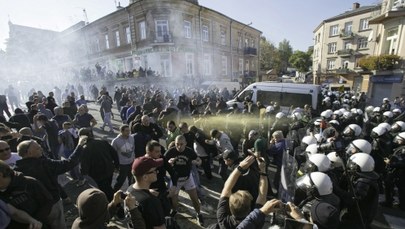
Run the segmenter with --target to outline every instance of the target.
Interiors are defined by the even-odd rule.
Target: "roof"
[[[314,32],[318,30],[322,25],[328,22],[330,22],[346,18],[369,12],[371,12],[379,8],[381,8],[381,4],[377,4],[379,5],[362,6],[356,9],[347,11],[338,15],[332,17],[324,20],[318,25],[314,31]]]

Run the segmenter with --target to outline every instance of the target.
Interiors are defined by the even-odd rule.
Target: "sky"
[[[342,13],[351,9],[352,5],[355,0],[199,0],[199,4],[222,13],[238,21],[247,24],[252,22],[251,26],[263,32],[263,36],[276,45],[284,39],[289,40],[294,50],[299,50],[306,51],[312,44],[313,30],[324,20]],[[8,36],[8,20],[16,24],[58,31],[61,31],[78,22],[84,19],[83,8],[87,13],[87,19],[91,22],[114,11],[116,3],[120,1],[121,6],[128,6],[128,0],[4,0],[0,0],[0,49],[5,49],[5,41]],[[374,5],[380,2],[380,0],[357,0],[362,5]]]

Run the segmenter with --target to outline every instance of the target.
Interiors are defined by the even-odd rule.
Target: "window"
[[[332,70],[335,69],[335,59],[328,59],[327,62],[327,68],[328,70]]]
[[[156,31],[156,38],[163,41],[168,42],[169,40],[169,30],[168,21],[166,20],[157,20],[155,21]]]
[[[193,61],[194,57],[192,53],[186,53],[186,75],[189,76],[193,75]]]
[[[226,45],[226,33],[224,29],[221,29],[220,34],[221,45]]]
[[[347,50],[351,49],[351,45],[352,45],[350,41],[348,41],[344,43],[344,49]]]
[[[129,25],[128,27],[125,27],[125,31],[126,35],[127,44],[130,44],[131,42],[131,33]]]
[[[242,36],[243,35],[239,34],[238,41],[238,48],[241,49],[242,49]]]
[[[368,44],[368,42],[366,38],[359,38],[358,41],[358,49],[363,49],[367,48]]]
[[[209,41],[209,35],[208,26],[204,26],[206,25],[202,26],[202,37],[203,41]]]
[[[185,38],[191,38],[192,36],[191,26],[191,22],[189,21],[184,21],[184,34]]]
[[[345,23],[344,34],[347,35],[351,35],[352,29],[352,22],[347,22]]]
[[[396,28],[388,30],[387,35],[386,41],[385,44],[386,50],[386,54],[397,54],[398,38],[398,28]]]
[[[146,25],[145,21],[141,21],[140,23],[139,21],[139,26],[140,40],[146,39]]]
[[[120,45],[120,35],[118,29],[115,33],[116,41],[116,47],[119,47]]]
[[[210,76],[211,74],[211,55],[209,54],[204,54],[204,75],[206,76]]]
[[[227,74],[227,56],[222,56],[221,59],[221,74],[222,76],[226,76]]]
[[[242,75],[243,75],[243,70],[244,72],[243,68],[243,64],[244,62],[242,58],[240,58],[239,61],[239,65],[238,70],[239,68],[239,74]]]
[[[170,55],[168,54],[161,54],[160,58],[161,66],[161,75],[164,77],[170,77],[171,75],[171,64]]]
[[[245,63],[245,71],[249,71],[250,67],[249,69],[249,60],[246,60]]]
[[[369,18],[363,18],[365,19],[361,19],[360,22],[359,30],[361,31],[369,29]]]
[[[244,101],[246,97],[250,97],[248,98],[252,99],[254,93],[253,90],[246,90],[244,91],[237,96],[239,102],[240,101]],[[256,100],[259,101],[263,101],[261,100]],[[261,104],[265,104],[267,103],[263,103]]]
[[[105,36],[105,43],[106,49],[109,49],[110,47],[109,42],[109,38],[107,33]]]
[[[339,27],[338,25],[334,25],[330,27],[330,36],[335,36],[339,35]]]
[[[328,54],[332,54],[336,53],[337,47],[337,43],[335,42],[331,42],[333,43],[329,43],[328,46]]]

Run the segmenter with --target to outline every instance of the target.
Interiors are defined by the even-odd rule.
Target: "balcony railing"
[[[244,76],[246,78],[252,78],[256,77],[256,73],[258,72],[255,71],[244,71],[243,77]]]
[[[346,56],[350,56],[354,54],[354,50],[352,49],[344,49],[342,50],[338,50],[338,55],[343,57]]]
[[[341,39],[351,39],[355,37],[355,34],[354,33],[350,31],[351,32],[342,31],[339,36],[340,36]]]
[[[256,56],[257,54],[257,49],[252,47],[245,47],[244,50],[244,55],[249,55]]]
[[[166,34],[162,36],[162,35],[157,33],[155,34],[155,38],[154,42],[157,43],[170,43],[174,42],[172,41],[172,37],[170,33],[168,34]]]

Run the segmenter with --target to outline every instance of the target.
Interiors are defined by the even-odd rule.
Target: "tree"
[[[293,49],[288,40],[284,39],[283,41],[279,43],[279,47],[278,48],[280,59],[281,67],[281,71],[285,72],[290,65],[289,64],[289,59],[293,53]]]
[[[311,55],[307,52],[299,51],[295,51],[291,56],[289,59],[289,63],[300,72],[304,72],[303,73],[307,72],[312,64]]]
[[[267,71],[271,69],[274,69],[278,74],[280,71],[280,62],[278,49],[270,42],[264,37],[262,36],[260,40],[260,69],[263,71]]]

